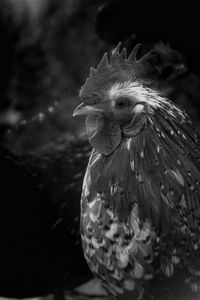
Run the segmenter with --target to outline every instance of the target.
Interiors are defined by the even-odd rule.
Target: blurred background
[[[110,51],[120,40],[129,52],[138,42],[143,45],[141,55],[153,47],[160,55],[158,66],[160,73],[158,84],[161,91],[173,101],[177,103],[188,112],[196,126],[200,127],[200,40],[199,11],[196,3],[182,3],[177,7],[168,0],[161,3],[129,0],[57,0],[0,0],[0,36],[1,40],[0,53],[0,186],[1,190],[0,199],[0,296],[12,298],[48,297],[63,299],[72,299],[105,298],[105,293],[94,280],[84,260],[80,243],[79,224],[79,206],[82,181],[90,151],[90,146],[85,135],[83,119],[72,119],[72,112],[79,102],[78,93],[88,75],[90,66],[96,66],[105,51]]]

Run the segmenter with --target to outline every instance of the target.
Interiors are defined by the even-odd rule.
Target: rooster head
[[[138,60],[137,58],[140,45],[137,45],[127,58],[125,47],[120,52],[121,47],[121,43],[113,50],[109,60],[106,52],[96,69],[91,68],[89,77],[83,86],[80,91],[80,98],[82,102],[75,110],[73,116],[87,114],[86,124],[87,132],[91,144],[99,153],[107,155],[114,151],[121,141],[123,135],[127,135],[131,132],[136,132],[143,126],[144,120],[143,116],[150,112],[152,107],[156,107],[158,98],[156,90],[151,88],[154,84],[158,72],[155,66],[158,59],[157,53],[152,50]]]

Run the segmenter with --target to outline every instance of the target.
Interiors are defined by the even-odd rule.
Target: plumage
[[[200,133],[194,128],[188,115],[181,109],[168,99],[164,98],[156,89],[151,74],[156,75],[154,54],[150,52],[138,60],[136,59],[138,47],[126,58],[125,51],[119,53],[120,45],[111,54],[110,64],[105,60],[103,74],[108,76],[102,79],[102,71],[97,66],[97,72],[87,80],[81,91],[80,96],[83,102],[84,112],[88,114],[86,124],[89,140],[93,147],[84,180],[81,201],[81,233],[84,252],[85,257],[92,271],[101,281],[108,293],[119,299],[141,299],[147,292],[147,286],[151,286],[152,279],[161,276],[169,278],[182,269],[186,270],[182,283],[184,289],[191,287],[192,291],[199,292],[200,282],[200,263],[199,259],[200,237],[199,227],[200,223]],[[93,92],[98,96],[92,101]],[[75,115],[82,114],[77,109]]]

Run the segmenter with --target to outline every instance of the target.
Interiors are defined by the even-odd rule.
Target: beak
[[[98,104],[92,105],[85,105],[84,103],[80,103],[82,104],[78,105],[73,113],[73,117],[80,115],[91,114],[89,113],[101,112],[102,114],[103,110],[103,109],[100,108],[99,109]]]

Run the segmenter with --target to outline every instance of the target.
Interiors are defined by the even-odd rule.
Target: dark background
[[[183,2],[177,6],[169,1],[161,1],[157,3],[152,1],[116,0],[105,1],[83,0],[25,0],[21,1],[0,0],[0,171],[0,296],[15,297],[30,297],[44,295],[51,293],[61,297],[65,291],[74,288],[92,277],[84,260],[80,244],[79,221],[79,206],[82,181],[90,151],[90,147],[85,134],[83,120],[72,119],[72,113],[79,101],[78,96],[79,90],[88,75],[90,66],[96,66],[105,51],[110,51],[120,40],[130,50],[138,43],[143,44],[142,53],[154,48],[160,55],[159,67],[160,73],[158,85],[163,93],[186,110],[196,125],[200,126],[200,40],[199,11],[196,3]]]

